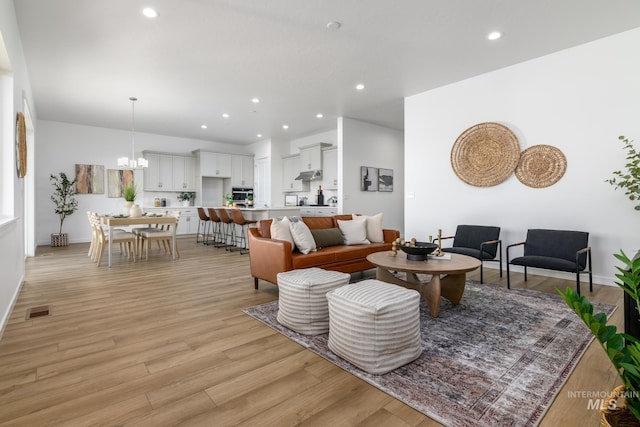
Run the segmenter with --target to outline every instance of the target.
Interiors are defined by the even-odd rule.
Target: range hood
[[[300,172],[300,174],[294,179],[296,180],[309,181],[322,179],[322,171],[320,170],[312,170],[314,171],[310,171]]]

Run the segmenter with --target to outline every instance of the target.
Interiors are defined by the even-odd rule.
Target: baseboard
[[[20,294],[22,287],[24,283],[24,273],[20,278],[19,283],[13,296],[11,302],[8,307],[6,312],[3,315],[2,320],[0,324],[0,341],[2,340],[5,329],[8,323],[8,321],[15,307],[15,305]]]

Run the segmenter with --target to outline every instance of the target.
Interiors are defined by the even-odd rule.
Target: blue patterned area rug
[[[443,298],[438,318],[431,318],[423,301],[421,305],[422,354],[417,360],[384,375],[373,375],[363,371],[333,354],[327,347],[328,334],[305,336],[283,327],[276,320],[278,306],[276,301],[245,309],[246,313],[335,364],[446,426],[534,426],[539,423],[593,338],[584,324],[566,305],[560,296],[522,289],[508,290],[504,287],[467,280],[465,292],[460,304],[455,306]],[[616,306],[594,303],[596,311],[611,314]]]

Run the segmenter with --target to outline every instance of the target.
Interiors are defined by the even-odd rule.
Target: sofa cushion
[[[289,219],[286,216],[281,218],[274,218],[271,223],[270,230],[270,235],[272,239],[282,240],[289,241],[292,245],[292,252],[295,247],[295,243],[291,232]]]
[[[328,228],[326,229],[312,229],[311,232],[315,241],[317,248],[330,247],[328,246],[344,245],[344,239],[342,234],[339,228]]]
[[[311,229],[325,229],[330,228],[337,227],[337,224],[334,224],[333,217],[329,216],[322,216],[318,217],[302,217],[302,219],[307,226]]]
[[[384,238],[382,224],[383,216],[382,212],[372,216],[353,214],[353,219],[360,218],[366,218],[366,238],[371,242],[379,243],[384,241]]]
[[[312,235],[308,226],[301,220],[298,218],[294,217],[290,219],[290,228],[292,236],[296,246],[301,253],[306,254],[316,250],[316,245]]]
[[[324,265],[335,263],[336,257],[335,248],[340,248],[340,246],[333,246],[333,247],[317,249],[316,251],[305,254],[294,252],[292,258],[292,265],[293,269],[298,269],[314,267],[318,267],[323,268]]]
[[[344,238],[344,244],[346,245],[367,244],[371,242],[367,239],[366,228],[366,218],[357,218],[359,219],[347,220],[337,220],[339,228]]]

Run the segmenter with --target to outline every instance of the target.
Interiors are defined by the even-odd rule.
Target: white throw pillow
[[[292,252],[295,247],[295,243],[291,233],[290,226],[290,220],[285,216],[281,218],[273,218],[270,228],[270,234],[272,239],[282,240],[289,241],[292,246]]]
[[[299,218],[292,218],[290,224],[290,231],[296,246],[300,252],[304,254],[308,254],[309,252],[316,251],[316,246],[315,241],[311,232],[307,225]]]
[[[337,220],[339,228],[343,235],[345,241],[345,245],[370,244],[370,242],[367,238],[366,229],[366,218],[356,218],[358,219],[346,220]]]
[[[353,214],[353,219],[360,218],[366,218],[366,232],[367,238],[370,242],[379,243],[384,241],[384,235],[382,225],[383,213],[379,213],[373,216],[359,215]]]

